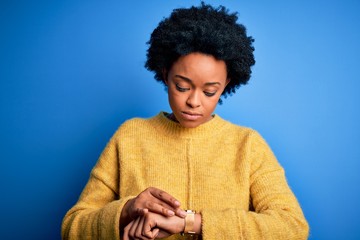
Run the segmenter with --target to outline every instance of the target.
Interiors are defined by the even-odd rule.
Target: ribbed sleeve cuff
[[[242,239],[241,234],[241,223],[239,217],[239,215],[235,209],[231,209],[219,211],[213,210],[205,210],[201,211],[202,219],[202,233],[203,239]]]
[[[127,201],[135,197],[133,196],[128,196],[130,197],[123,198],[120,200],[114,201],[110,203],[103,208],[101,214],[99,224],[99,233],[100,239],[109,239],[109,236],[111,236],[110,239],[119,240],[120,240],[120,218],[122,210]]]

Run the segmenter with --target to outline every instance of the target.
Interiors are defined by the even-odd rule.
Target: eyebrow
[[[190,79],[186,77],[179,75],[175,75],[175,77],[181,78],[183,80],[191,84],[192,84],[193,81]],[[205,85],[221,85],[221,83],[219,82],[206,82]]]

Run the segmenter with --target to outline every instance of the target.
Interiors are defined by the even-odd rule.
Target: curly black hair
[[[230,14],[228,10],[223,6],[216,8],[202,2],[199,7],[183,8],[175,9],[168,18],[164,18],[154,30],[151,35],[150,40],[146,43],[150,45],[147,51],[147,60],[144,67],[155,73],[155,79],[161,82],[165,83],[163,77],[163,70],[169,70],[174,62],[180,57],[194,52],[198,52],[211,55],[219,60],[223,60],[226,64],[228,77],[230,81],[222,94],[225,97],[229,94],[235,93],[236,89],[247,83],[251,75],[251,66],[255,65],[254,53],[254,48],[251,44],[255,41],[251,36],[247,36],[245,26],[236,22],[238,18],[236,12]]]

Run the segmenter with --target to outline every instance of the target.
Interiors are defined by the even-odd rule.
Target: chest
[[[136,195],[148,187],[153,186],[168,192],[177,198],[189,208],[197,209],[201,209],[205,207],[218,208],[234,207],[234,204],[248,206],[249,192],[249,160],[247,157],[246,150],[239,146],[234,147],[232,144],[210,144],[205,140],[196,140],[186,139],[182,141],[174,139],[173,142],[163,142],[159,141],[150,143],[148,142],[139,142],[131,149],[123,149],[120,155],[120,193],[124,195]]]

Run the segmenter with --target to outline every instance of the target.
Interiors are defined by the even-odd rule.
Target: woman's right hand
[[[135,219],[139,216],[142,216],[144,209],[148,209],[149,212],[153,212],[162,215],[166,217],[170,217],[176,215],[182,218],[185,218],[186,214],[185,210],[180,209],[180,202],[168,193],[160,189],[153,187],[149,187],[142,192],[136,197],[128,201],[125,205],[122,211],[121,216],[121,223],[122,227],[126,226],[130,221]]]

